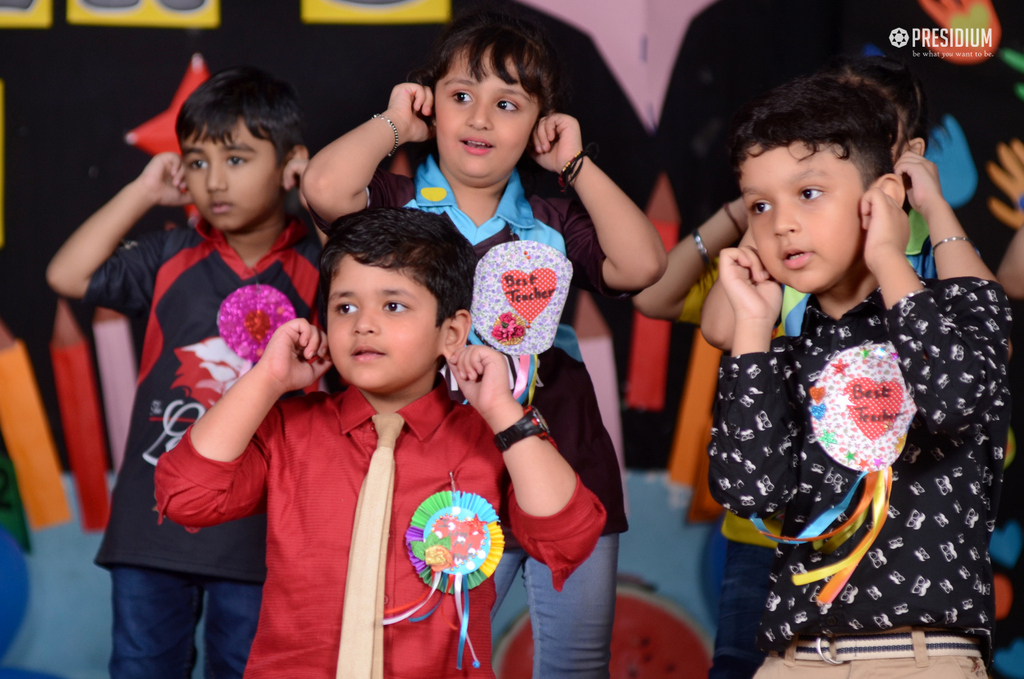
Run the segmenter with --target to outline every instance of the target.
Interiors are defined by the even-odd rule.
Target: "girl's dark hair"
[[[327,303],[331,284],[342,258],[348,255],[361,264],[400,271],[428,289],[437,301],[437,327],[459,310],[471,308],[474,276],[477,259],[472,246],[447,217],[415,209],[397,208],[371,208],[343,216],[333,223],[320,257],[319,304],[322,326],[326,328]]]
[[[852,161],[859,171],[865,188],[878,177],[893,171],[892,148],[898,136],[899,120],[896,106],[875,88],[866,88],[829,74],[820,73],[793,80],[753,99],[740,109],[734,118],[729,140],[730,163],[738,175],[745,158],[796,143],[804,143],[814,152],[831,149],[839,158]]]
[[[525,18],[492,9],[463,11],[448,24],[435,43],[425,68],[413,72],[411,77],[415,82],[433,89],[459,59],[465,59],[471,75],[478,80],[492,73],[508,84],[519,83],[539,104],[541,117],[564,109],[564,88],[562,70],[554,48],[541,28]]]
[[[927,100],[922,83],[904,62],[888,56],[880,55],[840,58],[829,66],[825,71],[852,83],[868,85],[877,89],[897,107],[902,125],[902,138],[898,140],[901,146],[917,136],[927,140],[928,126],[928,113]]]
[[[201,84],[184,102],[176,122],[176,132],[179,142],[196,136],[222,143],[227,143],[240,118],[254,137],[271,141],[274,145],[279,165],[291,149],[302,144],[302,112],[295,92],[288,83],[275,79],[264,71],[250,67],[239,67],[219,72]]]

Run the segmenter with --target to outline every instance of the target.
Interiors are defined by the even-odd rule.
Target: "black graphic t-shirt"
[[[91,278],[85,301],[148,319],[124,460],[114,488],[110,520],[96,561],[102,566],[125,565],[160,568],[179,572],[257,582],[265,580],[266,516],[259,515],[191,532],[167,520],[158,525],[155,504],[154,468],[160,455],[175,446],[189,425],[201,417],[252,364],[230,348],[231,338],[221,337],[218,325],[219,310],[226,297],[247,286],[271,286],[287,298],[298,318],[312,318],[318,279],[319,240],[300,221],[293,218],[268,252],[253,268],[246,266],[220,233],[201,222],[196,229],[176,229],[146,235],[121,247]]]
[[[835,551],[827,556],[808,543],[779,545],[771,572],[772,584],[757,643],[766,650],[783,650],[795,635],[870,633],[906,626],[953,629],[989,641],[993,622],[992,568],[987,549],[999,499],[1010,414],[1007,369],[1010,310],[1002,288],[995,282],[963,278],[924,281],[925,287],[886,310],[879,290],[838,320],[826,316],[811,299],[800,336],[774,339],[770,351],[722,358],[709,455],[711,492],[727,509],[743,517],[769,515],[783,509],[783,535],[792,536],[847,496],[859,473],[834,463],[816,439],[811,424],[809,391],[828,362],[845,348],[888,341],[896,348],[902,374],[918,408],[901,455],[892,465],[893,481],[889,514],[877,538],[833,603],[821,606],[814,600],[825,581],[796,586],[791,576],[833,563],[851,554],[872,525],[870,518]]]

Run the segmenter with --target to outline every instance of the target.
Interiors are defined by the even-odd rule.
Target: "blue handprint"
[[[953,209],[959,208],[968,202],[974,195],[978,182],[978,174],[964,133],[960,125],[952,115],[947,114],[942,117],[941,124],[931,130],[925,157],[937,165],[943,196]]]

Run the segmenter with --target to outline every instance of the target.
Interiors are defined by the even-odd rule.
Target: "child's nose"
[[[207,191],[224,190],[227,186],[227,170],[218,163],[212,163],[206,176]]]
[[[469,121],[470,125],[476,128],[482,129],[486,129],[490,127],[490,109],[488,106],[477,104],[471,109]]]

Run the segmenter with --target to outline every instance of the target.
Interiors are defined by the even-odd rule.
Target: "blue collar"
[[[459,229],[472,243],[480,242],[501,230],[507,222],[514,229],[531,229],[535,223],[532,209],[525,195],[517,169],[513,170],[494,216],[478,227],[458,207],[454,193],[439,167],[436,158],[431,154],[417,169],[415,180],[416,193],[413,201],[419,209],[434,211],[442,211],[448,214]]]

